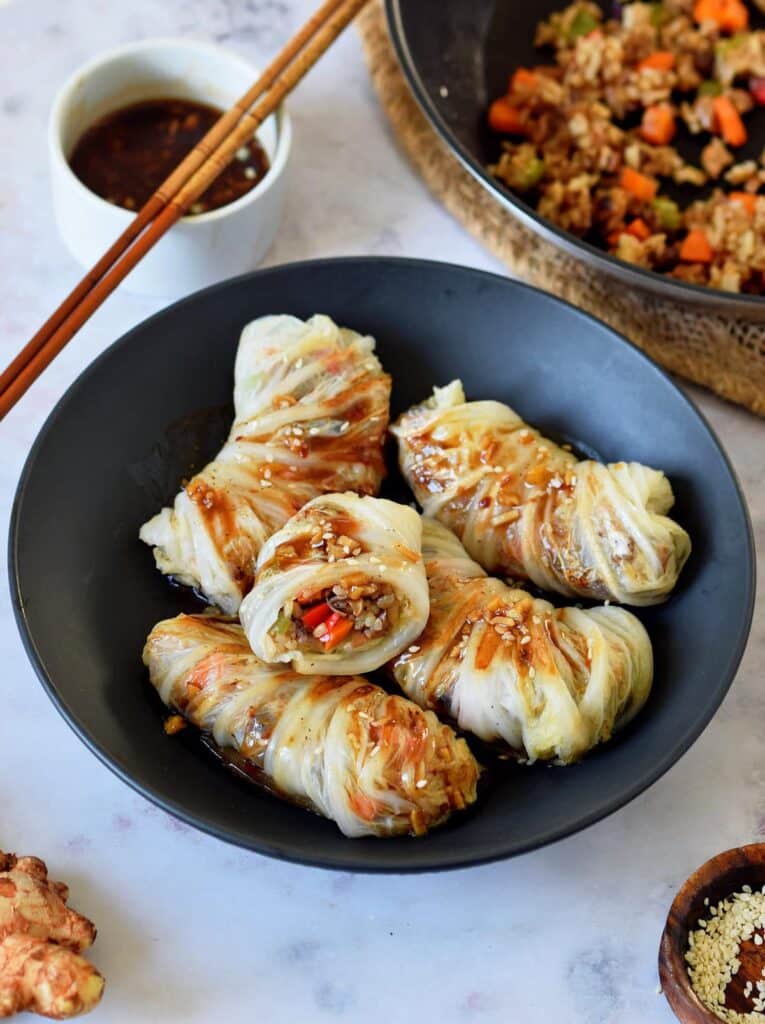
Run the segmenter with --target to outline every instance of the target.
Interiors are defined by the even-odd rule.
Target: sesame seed
[[[410,653],[416,653],[420,651],[421,649],[419,646],[415,645],[411,645],[408,649],[409,654]]]
[[[253,180],[256,176],[256,172],[254,168],[250,167],[246,167],[244,170],[244,176],[249,180]]]
[[[427,784],[428,780],[426,779],[421,779],[416,782],[416,789],[420,789],[424,788]]]
[[[752,893],[751,885],[744,885],[742,889],[710,908],[710,918],[698,920],[696,930],[689,933],[685,958],[692,987],[703,1004],[720,1019],[738,1024],[747,1024],[755,1019],[751,1013],[741,1013],[726,1006],[727,987],[741,968],[741,943],[753,939],[755,946],[763,946],[765,941],[757,929],[762,927],[765,916],[765,892]],[[765,1005],[765,981],[759,980],[754,985],[757,993],[750,1005],[754,1014],[761,1014]],[[749,1001],[753,991],[753,982],[747,978],[743,990],[743,997]],[[708,898],[704,900],[705,906],[709,906]]]
[[[240,161],[244,162],[248,160],[250,156],[250,152],[248,147],[244,146],[239,148],[236,152],[236,158]]]

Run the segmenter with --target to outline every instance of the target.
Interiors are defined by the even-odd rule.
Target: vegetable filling
[[[328,653],[336,649],[351,651],[387,634],[397,623],[399,616],[399,603],[390,585],[371,580],[365,582],[353,580],[317,591],[300,593],[297,599],[289,602],[283,608],[269,634],[280,652],[296,648],[307,652]]]

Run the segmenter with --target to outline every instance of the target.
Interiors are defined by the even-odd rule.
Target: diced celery
[[[670,231],[677,230],[681,225],[681,215],[679,207],[672,199],[662,196],[658,196],[652,202],[652,207],[656,213],[661,227],[665,230]]]
[[[283,613],[280,613],[272,628],[272,632],[278,635],[285,635],[290,629],[293,621]]]
[[[713,97],[718,96],[722,93],[722,85],[717,81],[713,79],[703,81],[698,89],[697,96],[709,96]]]
[[[519,171],[517,188],[528,189],[533,187],[539,182],[543,175],[545,168],[544,161],[538,157],[534,157]]]
[[[579,9],[569,24],[566,34],[567,39],[574,40],[588,34],[598,27],[599,23],[597,19],[593,14],[586,10]]]

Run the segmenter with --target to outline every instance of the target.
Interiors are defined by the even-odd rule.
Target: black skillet
[[[551,51],[534,48],[535,26],[547,15],[568,5],[566,0],[385,0],[388,22],[399,61],[418,102],[440,135],[465,166],[500,202],[512,208],[532,230],[591,265],[614,276],[614,287],[624,285],[647,290],[695,307],[753,319],[765,319],[765,297],[734,294],[686,283],[626,263],[561,229],[539,215],[525,201],[493,178],[485,168],[499,156],[500,140],[486,127],[486,111],[491,100],[505,92],[509,75],[516,67],[551,62]],[[746,115],[750,141],[736,152],[737,159],[758,158],[765,142],[765,107]],[[697,163],[702,141],[681,130],[675,143],[686,159]],[[673,193],[684,205],[699,195],[698,189],[686,187]],[[753,28],[765,26],[765,18],[748,3]],[[611,0],[599,0],[604,12],[612,11]]]

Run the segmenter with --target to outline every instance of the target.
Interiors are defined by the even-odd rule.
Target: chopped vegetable
[[[644,58],[637,64],[638,70],[649,69],[654,69],[668,71],[673,69],[675,64],[675,55],[670,51],[655,51]]]
[[[671,16],[670,12],[666,9],[662,3],[654,3],[650,5],[650,21],[652,26],[656,28],[660,28],[670,20]]]
[[[509,92],[513,92],[517,90],[528,91],[535,89],[538,85],[538,77],[535,72],[523,67],[520,67],[515,70],[510,79],[509,86]]]
[[[619,183],[625,190],[638,199],[648,202],[654,199],[658,186],[656,181],[629,167],[624,167],[622,170]]]
[[[518,175],[518,187],[522,189],[534,187],[541,179],[544,173],[545,166],[543,160],[537,157],[531,158]]]
[[[682,219],[679,207],[676,202],[669,198],[664,196],[657,196],[652,202],[652,207],[656,214],[660,227],[667,231],[672,231],[676,230],[680,227]]]
[[[626,227],[626,233],[636,238],[641,241],[644,241],[651,236],[652,233],[645,221],[640,218],[636,218]]]
[[[572,20],[566,33],[566,39],[573,41],[589,34],[599,27],[599,23],[596,17],[589,11],[581,9],[576,14]]]
[[[675,116],[672,107],[664,102],[646,108],[643,115],[640,132],[643,138],[650,143],[657,145],[667,145],[673,138],[676,131]]]
[[[706,234],[704,230],[699,228],[695,228],[690,230],[680,247],[680,259],[687,262],[711,263],[713,258],[713,251]]]
[[[747,192],[739,191],[733,191],[728,195],[731,201],[739,204],[748,212],[750,216],[754,215],[756,208],[756,195]]]
[[[697,94],[699,97],[704,96],[708,96],[715,97],[720,95],[723,89],[722,84],[713,79],[703,81],[698,89]]]
[[[525,134],[524,120],[518,108],[509,102],[507,98],[501,97],[493,102],[489,108],[488,117],[489,125],[493,131],[505,134]]]
[[[749,81],[749,90],[753,98],[758,105],[765,105],[765,77],[751,77]]]
[[[284,635],[291,629],[292,620],[283,613],[280,613],[273,627],[273,632],[279,635]]]
[[[303,625],[308,629],[313,630],[321,623],[328,619],[332,613],[332,609],[327,602],[322,602],[305,611],[302,617]]]
[[[341,643],[349,634],[353,628],[353,621],[337,612],[333,612],[327,619],[325,623],[328,631],[321,637],[321,641],[326,651],[329,652]]]
[[[731,146],[737,147],[743,145],[747,140],[747,131],[739,113],[730,98],[724,94],[713,99],[713,110],[719,131],[726,143]]]
[[[693,16],[697,23],[712,22],[723,31],[732,32],[740,32],[748,27],[748,12],[742,0],[696,0],[693,11]]]

